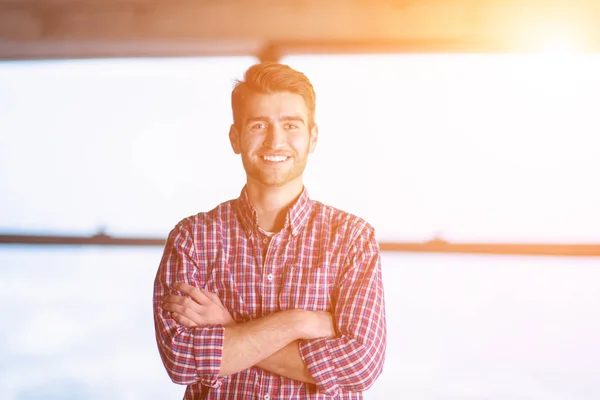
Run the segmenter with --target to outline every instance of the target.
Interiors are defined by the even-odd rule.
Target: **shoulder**
[[[318,201],[312,200],[313,204],[315,219],[325,224],[337,235],[344,235],[352,241],[362,236],[374,236],[374,228],[364,219],[356,215],[332,206],[324,204]]]
[[[185,233],[195,237],[198,236],[202,236],[212,231],[219,230],[222,226],[230,224],[235,217],[233,206],[233,200],[229,200],[218,205],[210,211],[202,212],[187,217],[178,222],[174,227],[172,232]]]

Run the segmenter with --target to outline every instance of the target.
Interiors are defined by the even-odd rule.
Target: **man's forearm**
[[[294,341],[272,355],[259,362],[256,366],[275,374],[299,381],[310,383],[315,383],[307,367],[301,357],[298,346],[298,341]]]
[[[282,311],[242,324],[235,324],[230,314],[220,301],[216,294],[205,291],[183,283],[174,283],[174,288],[182,292],[187,297],[175,295],[165,296],[162,306],[163,310],[170,312],[173,319],[187,328],[217,324],[224,326],[223,347],[221,353],[221,363],[218,376],[227,376],[256,365],[261,368],[292,379],[311,383],[313,380],[300,355],[297,339],[331,338],[335,336],[333,316],[327,311],[290,310]]]
[[[221,365],[219,376],[227,376],[243,370],[255,365],[278,352],[289,344],[312,334],[305,329],[304,314],[303,310],[289,310],[276,313],[242,324],[227,326],[225,332]]]
[[[275,353],[261,361],[256,366],[281,376],[300,381],[310,383],[315,383],[315,382],[307,366],[301,356],[298,341],[294,341]],[[306,339],[327,338],[331,338],[335,337],[335,333],[333,321],[333,317],[330,313],[321,311],[306,311],[306,316],[305,323],[317,330],[318,334]]]

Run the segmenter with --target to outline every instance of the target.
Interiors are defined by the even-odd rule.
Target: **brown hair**
[[[239,126],[243,118],[246,99],[253,93],[269,93],[286,91],[302,96],[309,112],[309,127],[313,126],[316,103],[316,96],[313,86],[309,80],[303,73],[293,69],[287,65],[271,62],[265,62],[251,66],[245,73],[244,80],[237,80],[231,95],[231,102],[234,124]]]

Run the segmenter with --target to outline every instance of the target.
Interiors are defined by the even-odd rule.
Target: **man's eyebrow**
[[[270,121],[270,118],[265,116],[252,116],[254,117],[249,117],[245,120],[248,122],[263,121],[267,122]]]
[[[291,121],[295,121],[305,123],[304,119],[301,116],[297,115],[285,115],[287,116],[282,116],[279,120],[288,122]],[[245,121],[250,122],[270,122],[273,120],[269,117],[265,116],[252,116],[254,117],[250,117]]]
[[[291,115],[287,116],[284,116],[280,119],[283,121],[298,121],[303,123],[305,122],[303,118],[301,116],[297,115]]]

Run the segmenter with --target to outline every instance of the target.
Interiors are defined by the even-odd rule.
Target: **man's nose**
[[[276,149],[284,146],[286,141],[286,136],[283,127],[278,126],[274,124],[270,126],[265,137],[264,146],[272,149]]]

